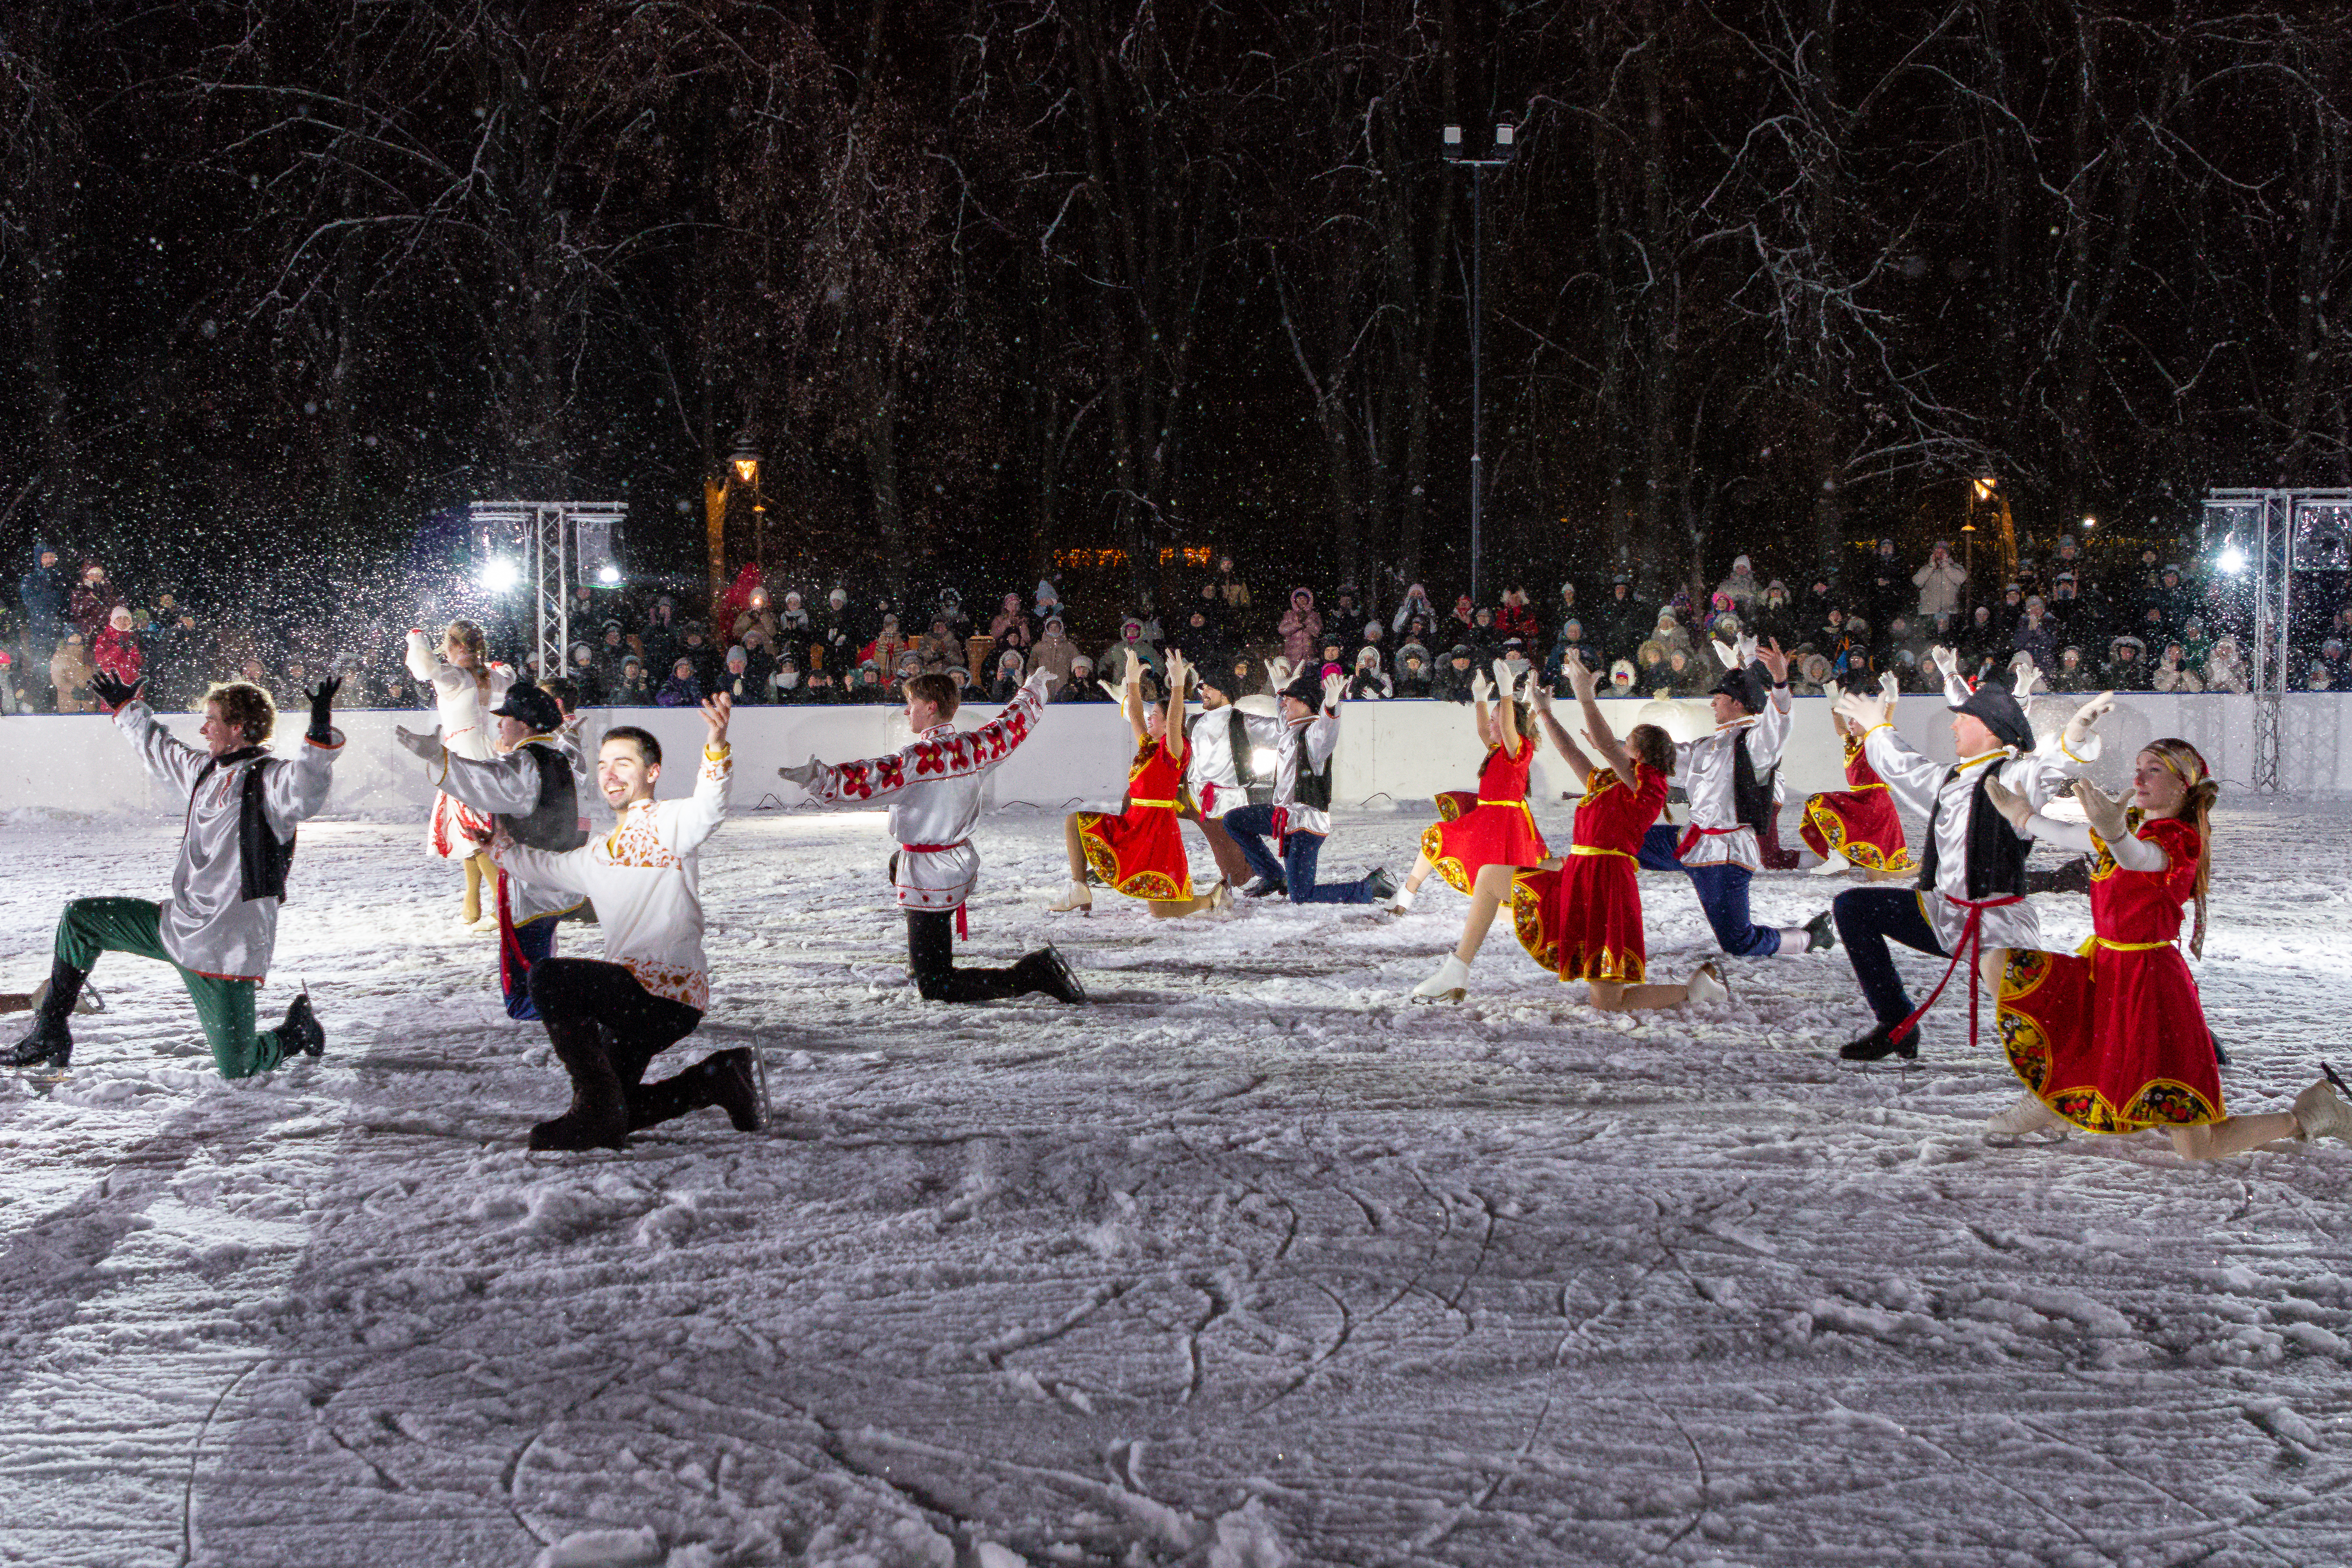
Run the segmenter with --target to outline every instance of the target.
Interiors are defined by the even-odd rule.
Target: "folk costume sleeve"
[[[837,765],[823,764],[806,788],[811,800],[828,803],[848,801],[866,803],[887,800],[921,783],[981,775],[1003,761],[1034,731],[1044,696],[1034,676],[995,718],[973,731],[954,733],[940,726],[894,755]]]
[[[1864,756],[1895,797],[1903,805],[1921,814],[1931,813],[1948,768],[1913,751],[1888,723],[1873,727],[1864,738]]]
[[[524,748],[520,747],[485,762],[444,751],[444,769],[436,785],[462,803],[486,814],[526,816],[537,807],[541,780],[537,764]]]
[[[343,732],[334,729],[325,746],[305,736],[295,756],[267,770],[263,798],[265,814],[270,825],[281,839],[290,838],[299,823],[309,819],[324,806],[331,789],[333,760],[344,744]]]
[[[189,793],[209,759],[206,754],[175,738],[155,718],[144,700],[133,700],[118,710],[113,718],[116,726],[131,742],[152,776],[183,796]]]
[[[2136,834],[2126,836],[2122,841],[2110,845],[2084,823],[2052,819],[2036,811],[2026,820],[2026,835],[2070,851],[2096,855],[2104,847],[2121,869],[2149,873],[2164,872],[2170,862],[2163,845]]]
[[[667,803],[669,814],[669,848],[680,856],[693,854],[725,821],[731,779],[731,747],[722,747],[715,751],[706,746],[693,794],[682,800]]]
[[[1757,722],[1748,732],[1744,739],[1753,766],[1759,776],[1776,765],[1783,756],[1792,724],[1793,699],[1787,688],[1776,688],[1770,692]]]

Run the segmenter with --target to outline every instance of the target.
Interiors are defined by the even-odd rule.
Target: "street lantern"
[[[1470,504],[1471,594],[1474,603],[1480,601],[1482,539],[1483,416],[1481,365],[1483,253],[1483,223],[1480,198],[1486,172],[1506,168],[1516,152],[1515,127],[1507,123],[1494,126],[1492,149],[1485,158],[1466,157],[1462,126],[1445,125],[1442,134],[1442,154],[1448,163],[1471,170],[1474,235],[1468,307],[1473,381]]]

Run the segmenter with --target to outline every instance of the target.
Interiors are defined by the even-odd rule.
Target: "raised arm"
[[[1622,784],[1630,789],[1638,787],[1632,758],[1608,722],[1598,703],[1596,676],[1573,652],[1565,664],[1586,725],[1586,736]]]
[[[1774,684],[1757,724],[1742,739],[1759,773],[1774,766],[1783,755],[1792,722],[1793,700],[1787,686],[1788,657],[1776,640],[1756,651],[1756,659],[1764,664]]]
[[[435,785],[463,804],[485,814],[526,815],[536,807],[541,781],[539,767],[524,750],[517,749],[483,761],[458,756],[445,749],[438,754],[444,768]]]
[[[1549,695],[1538,686],[1533,697],[1534,708],[1539,724],[1580,785],[1588,788],[1594,765],[1554,717]]]
[[[1505,659],[1496,659],[1493,664],[1500,718],[1501,744],[1507,756],[1517,760],[1522,743],[1518,734],[1514,678]],[[1483,712],[1479,720],[1482,730],[1486,727]]]
[[[894,755],[835,765],[812,758],[803,764],[778,768],[778,776],[801,787],[816,802],[855,801],[863,804],[887,799],[919,782],[984,772],[1007,758],[1034,729],[1054,675],[1042,667],[1033,674],[996,717],[976,730],[940,740],[921,740]]]
[[[1139,747],[1147,736],[1145,706],[1140,687],[1144,666],[1139,657],[1128,657],[1118,698],[1121,713],[1129,719],[1133,741]]]
[[[133,746],[151,775],[184,795],[192,790],[208,758],[207,755],[176,739],[155,718],[144,701],[135,697],[118,706],[113,722]]]
[[[1171,763],[1181,770],[1185,764],[1188,744],[1184,716],[1185,689],[1192,674],[1192,667],[1184,661],[1181,650],[1171,648],[1166,655],[1166,678],[1168,685],[1163,711],[1163,746]]]
[[[1862,737],[1865,757],[1896,800],[1922,813],[1932,811],[1946,769],[1916,753],[1906,745],[1892,727],[1893,699],[1881,693],[1849,691],[1838,700],[1836,711],[1845,716]]]
[[[704,700],[700,706],[707,727],[706,741],[693,794],[674,803],[672,817],[676,837],[671,848],[680,855],[695,849],[724,823],[731,779],[731,749],[728,737],[732,705],[730,696],[721,692]]]

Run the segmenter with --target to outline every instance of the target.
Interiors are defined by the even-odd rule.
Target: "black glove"
[[[331,744],[333,733],[331,717],[331,704],[341,684],[341,677],[328,677],[314,686],[305,688],[310,706],[310,717],[307,738],[315,743],[323,746]]]
[[[116,711],[137,698],[142,683],[122,683],[102,670],[93,674],[90,684],[93,692],[109,711]]]

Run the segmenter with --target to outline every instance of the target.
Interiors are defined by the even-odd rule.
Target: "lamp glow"
[[[608,586],[619,583],[621,580],[621,574],[616,565],[607,562],[598,570],[597,577],[599,582]]]
[[[2233,543],[2230,543],[2221,551],[2216,563],[2220,570],[2228,575],[2239,575],[2244,571],[2248,563],[2245,554],[2242,549]]]
[[[520,570],[515,562],[506,558],[493,558],[484,565],[480,579],[483,587],[493,593],[504,592],[515,587],[520,580]]]

